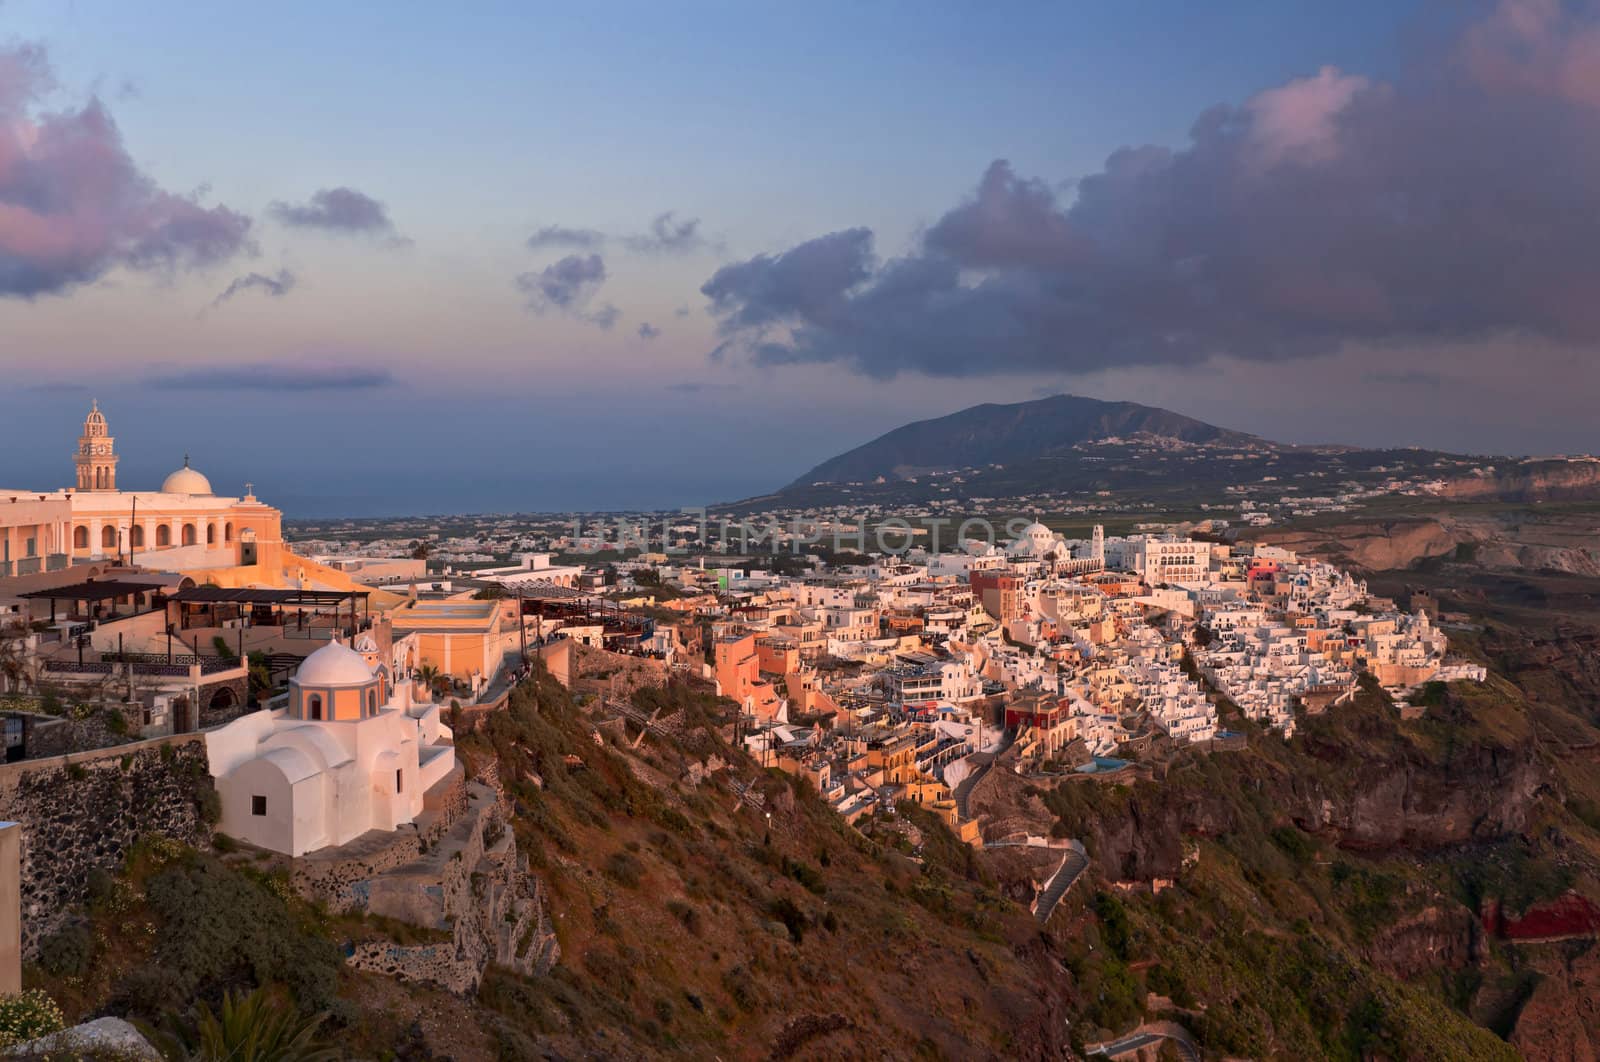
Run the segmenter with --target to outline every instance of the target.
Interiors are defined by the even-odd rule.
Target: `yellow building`
[[[417,659],[422,664],[431,665],[454,678],[470,681],[476,676],[487,680],[499,669],[507,653],[519,650],[521,635],[515,617],[516,602],[457,598],[442,600],[414,600],[406,602],[388,613],[396,637],[414,632],[417,640]]]
[[[106,418],[95,403],[86,417],[74,456],[76,487],[47,492],[0,491],[0,575],[59,569],[83,561],[118,561],[174,571],[255,566],[277,568],[282,550],[281,512],[258,501],[247,489],[243,496],[216,496],[208,479],[189,465],[188,459],[154,491],[122,490],[117,485],[116,467],[119,460]]]

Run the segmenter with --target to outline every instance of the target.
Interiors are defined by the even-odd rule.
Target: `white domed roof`
[[[161,489],[162,493],[192,495],[209,495],[213,493],[209,480],[202,474],[190,467],[188,456],[186,454],[183,467],[170,475],[164,481]]]
[[[374,680],[374,674],[360,654],[339,642],[331,642],[307,657],[300,666],[293,680],[302,687],[346,687],[366,684]]]

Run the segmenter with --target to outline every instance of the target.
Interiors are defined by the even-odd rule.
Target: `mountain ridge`
[[[784,488],[791,489],[821,483],[865,482],[879,478],[902,479],[925,473],[1060,456],[1080,444],[1133,436],[1150,436],[1193,444],[1213,444],[1237,447],[1270,447],[1276,445],[1255,435],[1223,428],[1169,410],[1127,401],[1108,401],[1064,394],[1024,402],[979,404],[947,415],[908,423],[819,464]]]

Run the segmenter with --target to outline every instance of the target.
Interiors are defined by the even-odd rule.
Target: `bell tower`
[[[85,492],[116,490],[115,475],[118,458],[114,452],[114,439],[109,435],[106,421],[95,400],[86,419],[74,459],[77,476],[77,490]]]

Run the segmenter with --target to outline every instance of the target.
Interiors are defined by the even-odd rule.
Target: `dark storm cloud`
[[[555,224],[542,226],[526,239],[526,246],[533,250],[556,248],[579,250],[596,250],[613,241],[632,253],[651,255],[680,255],[720,246],[706,238],[701,229],[701,221],[697,218],[678,219],[675,211],[667,211],[655,216],[647,232],[622,236],[611,235],[596,229]]]
[[[622,311],[608,302],[591,312],[587,309],[590,301],[604,283],[608,275],[602,258],[598,254],[582,255],[575,254],[564,257],[540,271],[523,273],[515,278],[515,285],[523,295],[528,309],[541,314],[554,310],[589,322],[604,330],[610,330],[623,316]]]
[[[789,322],[806,322],[821,328],[843,327],[855,295],[873,276],[872,232],[867,228],[855,228],[818,237],[774,256],[764,255],[720,268],[701,288],[726,335],[745,336],[757,334],[771,325]]]
[[[640,324],[637,331],[637,335],[642,339],[649,340],[657,338],[661,335],[661,329],[647,322]]]
[[[296,285],[296,278],[293,273],[285,269],[272,276],[254,272],[235,278],[222,293],[215,298],[211,305],[215,307],[241,293],[252,290],[259,290],[271,297],[277,298],[285,295]]]
[[[580,309],[605,281],[607,275],[603,260],[598,254],[566,256],[541,271],[521,273],[515,280],[517,288],[524,294],[528,308],[540,313],[553,309],[565,311]]]
[[[1409,343],[1525,334],[1582,345],[1600,337],[1600,97],[1600,25],[1593,8],[1525,0],[1500,7],[1388,84],[1328,69],[1200,114],[1186,146],[1122,148],[1065,195],[997,159],[984,173],[973,195],[935,221],[906,256],[877,263],[870,229],[849,229],[719,269],[703,287],[724,339],[718,350],[765,363],[838,362],[875,377],[910,371],[959,376],[1012,372],[1085,372],[1138,364],[1192,364],[1220,355],[1267,361],[1323,354],[1353,342]]]
[[[581,249],[595,249],[605,242],[604,234],[595,229],[576,228],[554,225],[549,225],[541,228],[527,238],[526,244],[529,249],[537,250],[551,247]]]
[[[147,386],[166,389],[282,392],[347,391],[368,390],[381,387],[394,381],[388,370],[334,365],[279,363],[245,363],[232,365],[174,369],[152,374],[143,381]]]
[[[685,254],[711,246],[700,230],[701,221],[696,217],[678,221],[673,210],[658,215],[654,218],[648,233],[625,237],[623,244],[635,252],[650,254]]]
[[[118,127],[102,103],[94,98],[80,108],[40,112],[40,101],[54,84],[43,50],[33,47],[0,47],[0,296],[32,297],[60,293],[96,280],[117,266],[162,272],[215,265],[249,249],[250,219],[223,206],[204,207],[196,196],[166,192],[136,166],[124,146]]]
[[[394,225],[383,203],[353,188],[337,187],[316,191],[306,203],[296,204],[279,201],[267,208],[273,218],[290,227],[314,229],[338,234],[384,235],[397,236]]]

